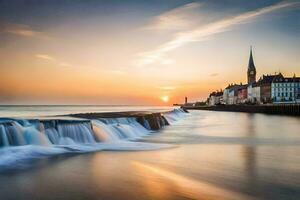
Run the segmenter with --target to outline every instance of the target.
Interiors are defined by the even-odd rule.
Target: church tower
[[[251,45],[250,52],[250,56],[248,66],[247,74],[248,84],[255,82],[256,82],[256,70],[253,59],[252,52],[252,47]]]

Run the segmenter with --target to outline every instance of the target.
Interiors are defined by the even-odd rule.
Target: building
[[[230,84],[224,89],[223,94],[223,103],[226,104],[232,104],[234,93],[232,94],[231,92],[231,95],[229,95],[232,90],[236,85],[237,87],[237,84]]]
[[[276,76],[273,81],[271,87],[271,94],[273,102],[274,103],[300,103],[300,77],[296,77],[294,74],[294,76],[290,78],[281,76]]]
[[[237,103],[240,104],[246,103],[247,101],[248,94],[246,93],[248,93],[247,90],[247,85],[241,85],[241,86],[238,90],[237,99]]]
[[[249,84],[247,88],[248,95],[247,98],[247,102],[249,103],[256,104],[260,104],[261,102],[261,94],[260,96],[261,92],[260,83],[258,82],[254,82],[250,84]]]
[[[259,103],[260,101],[260,88],[258,84],[256,82],[256,69],[253,58],[252,51],[252,46],[250,49],[250,54],[248,66],[247,75],[247,100],[245,100],[245,102],[250,103]]]
[[[263,75],[257,82],[260,87],[260,102],[265,103],[270,103],[272,102],[271,87],[273,81],[275,77],[283,77],[281,73],[280,73],[276,75]]]
[[[247,75],[248,84],[250,84],[256,82],[256,68],[254,64],[252,52],[252,46],[250,49],[250,54],[248,66]]]
[[[209,95],[208,104],[211,106],[223,104],[223,91],[215,91],[217,92],[213,92]]]
[[[235,84],[231,86],[229,90],[228,97],[228,103],[226,103],[230,105],[234,104],[237,104],[238,102],[238,92],[242,87],[243,89],[243,85],[242,84],[240,85]]]
[[[229,89],[230,85],[229,85],[224,89],[223,94],[223,100],[224,104],[228,104]]]

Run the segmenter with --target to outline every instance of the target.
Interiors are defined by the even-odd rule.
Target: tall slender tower
[[[256,70],[253,59],[252,52],[252,45],[250,48],[250,56],[248,66],[247,74],[248,84],[250,84],[256,81]]]

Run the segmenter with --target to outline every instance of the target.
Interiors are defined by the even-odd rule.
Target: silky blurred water
[[[33,168],[29,170],[7,172],[0,175],[0,193],[1,199],[87,199],[134,199],[138,200],[157,199],[161,200],[174,199],[270,199],[274,200],[285,199],[300,199],[300,117],[275,116],[259,114],[201,111],[191,111],[189,116],[143,140],[149,142],[174,144],[173,148],[151,151],[126,152],[122,151],[111,151],[71,156],[63,156],[42,160]]]

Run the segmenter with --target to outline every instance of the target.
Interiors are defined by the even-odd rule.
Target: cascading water
[[[122,118],[103,118],[88,120],[27,120],[5,119],[0,119],[0,168],[7,165],[11,166],[13,163],[24,159],[26,160],[34,158],[38,158],[62,153],[75,152],[77,153],[104,150],[148,150],[167,147],[163,144],[156,144],[136,142],[131,141],[139,139],[152,133],[150,122],[146,117],[139,120],[135,117]],[[155,119],[157,124],[161,127],[169,123],[173,123],[184,116],[185,112],[179,108],[175,110],[151,118],[151,120]]]
[[[167,112],[162,115],[167,119],[167,121],[171,124],[179,120],[186,115],[186,112],[182,109],[174,109],[173,111]]]
[[[59,144],[65,144],[66,141],[68,145],[70,143],[68,142],[75,143],[96,143],[96,137],[95,139],[92,129],[91,131],[91,127],[90,123],[78,123],[74,124],[60,124],[57,126],[59,139]]]
[[[33,145],[47,145],[51,144],[47,137],[44,135],[32,125],[26,126],[24,126],[20,125],[17,121],[14,121],[6,123],[0,125],[0,136],[1,134],[0,141],[0,146],[4,147],[13,146],[19,146],[32,144]]]
[[[134,140],[150,134],[150,131],[139,123],[137,122],[135,118],[117,118],[113,119],[109,119],[93,120],[92,122],[94,131],[100,129],[104,130],[107,134],[106,140],[112,142],[112,141],[125,140]],[[99,131],[97,131],[97,135],[100,135]]]

